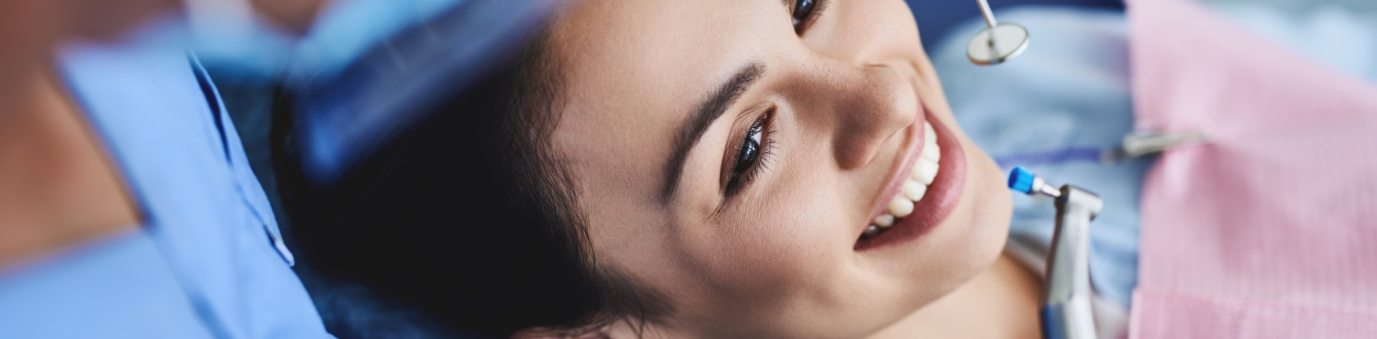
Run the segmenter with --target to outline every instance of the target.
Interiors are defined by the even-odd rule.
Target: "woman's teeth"
[[[885,212],[874,218],[863,234],[868,236],[877,234],[894,225],[901,219],[910,215],[919,201],[925,196],[927,190],[937,175],[941,156],[937,142],[936,134],[929,121],[924,123],[924,144],[919,158],[913,166],[910,177],[902,184],[900,192],[890,201]]]

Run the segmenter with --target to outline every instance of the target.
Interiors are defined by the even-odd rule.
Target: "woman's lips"
[[[922,151],[924,139],[935,137],[940,151],[939,170],[920,200],[916,202],[910,214],[898,220],[891,226],[871,236],[863,236],[859,233],[855,249],[859,251],[882,247],[919,238],[938,225],[952,213],[962,191],[966,169],[963,148],[950,130],[938,120],[933,118],[925,110],[924,119],[915,119],[914,126],[910,128],[910,137],[904,149],[905,157],[901,165],[896,167],[889,177],[883,193],[877,199],[865,224],[861,225],[862,235],[876,217],[888,213],[888,206],[901,192],[902,186],[911,176],[912,168],[918,164]],[[924,121],[932,125],[934,135],[922,135]]]

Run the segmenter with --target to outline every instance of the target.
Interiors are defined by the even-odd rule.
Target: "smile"
[[[911,128],[911,139],[903,152],[904,158],[889,177],[885,188],[877,198],[867,223],[863,227],[855,248],[860,251],[917,239],[938,225],[950,215],[959,199],[965,172],[964,153],[951,132],[937,120],[928,117],[915,124],[921,124],[921,128]]]

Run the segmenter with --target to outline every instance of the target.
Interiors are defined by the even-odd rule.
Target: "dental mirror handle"
[[[987,28],[993,28],[998,25],[998,23],[994,16],[991,8],[987,0],[976,0],[977,2],[983,18],[987,24]]]
[[[1053,238],[1046,265],[1046,275],[1043,300],[1039,313],[1044,339],[1097,339],[1093,315],[1091,279],[1089,272],[1089,233],[1090,223],[1102,209],[1104,203],[1096,194],[1072,185],[1064,185],[1054,190],[1046,182],[1022,168],[1016,167],[1009,177],[1009,185],[1011,189],[1031,195],[1037,195],[1055,198],[1056,220]]]

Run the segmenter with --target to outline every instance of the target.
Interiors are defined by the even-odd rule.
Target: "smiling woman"
[[[478,90],[455,99],[440,117],[379,154],[337,189],[299,197],[293,212],[308,252],[326,275],[361,281],[398,300],[421,307],[453,327],[503,336],[537,337],[576,334],[658,337],[1035,337],[1036,278],[1001,256],[1011,207],[997,166],[956,125],[910,14],[903,1],[791,0],[715,1],[584,1],[563,10],[521,60]]]
[[[671,333],[711,337],[859,337],[890,326],[976,277],[998,256],[1006,229],[1009,203],[994,165],[958,131],[918,37],[915,24],[901,1],[752,1],[720,6],[700,3],[621,2],[590,2],[566,12],[552,26],[551,50],[563,67],[565,102],[553,137],[555,150],[564,156],[578,192],[579,209],[586,213],[592,252],[601,265],[617,268],[648,289],[665,292],[675,309],[673,325],[660,329]],[[900,196],[919,163],[928,138],[935,140],[942,160],[929,190],[920,198],[912,187],[909,201]],[[907,215],[885,231],[862,240],[865,231],[882,213]],[[656,168],[678,168],[681,153],[683,166],[669,175]],[[655,183],[669,181],[668,196]]]

